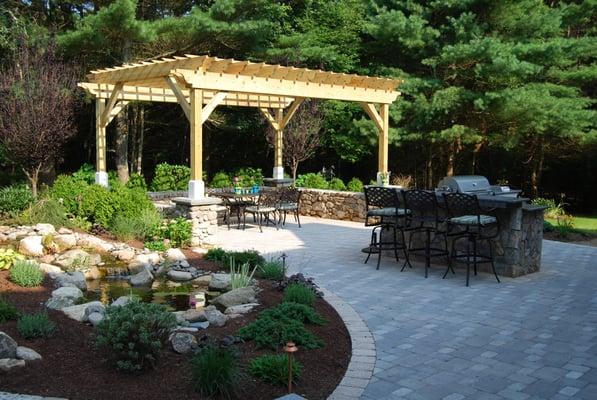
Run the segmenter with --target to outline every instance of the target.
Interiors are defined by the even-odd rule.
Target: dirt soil
[[[0,324],[0,329],[15,339],[19,345],[30,347],[42,355],[42,360],[28,363],[25,368],[14,370],[0,375],[0,391],[48,396],[64,397],[73,400],[156,399],[201,399],[193,389],[187,357],[173,352],[167,343],[156,368],[139,375],[133,375],[116,371],[104,362],[101,354],[93,346],[93,327],[67,318],[59,311],[47,310],[59,329],[53,337],[46,339],[26,340],[18,334],[15,320]],[[295,388],[295,392],[311,400],[327,398],[339,383],[345,372],[351,355],[351,341],[345,326],[333,308],[322,299],[318,299],[314,308],[329,321],[325,326],[307,326],[313,333],[324,341],[324,347],[316,350],[298,350],[296,357],[304,366],[303,373]],[[46,279],[42,287],[30,289],[21,288],[8,280],[8,271],[0,271],[0,295],[11,302],[22,312],[35,312],[44,311],[43,302],[48,298],[53,289],[51,280]],[[282,293],[273,287],[272,281],[260,281],[261,292],[257,295],[261,306],[246,316],[230,320],[223,328],[211,327],[197,333],[198,338],[207,333],[210,338],[216,340],[228,335],[236,335],[239,328],[255,320],[259,311],[278,304],[282,298]],[[239,382],[237,399],[272,399],[286,394],[286,388],[273,386],[254,379],[247,371]],[[257,349],[252,342],[237,344],[240,355],[240,363],[244,367],[252,357],[272,352]],[[190,263],[202,269],[217,270],[216,264],[203,260],[196,253],[185,251]]]
[[[585,234],[573,232],[568,234],[566,237],[562,237],[561,235],[556,232],[544,232],[544,239],[557,241],[576,244],[588,246],[597,247],[597,235]]]

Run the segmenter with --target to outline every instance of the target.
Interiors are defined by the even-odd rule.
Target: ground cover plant
[[[0,189],[0,215],[5,215],[10,217],[14,217],[27,208],[34,200],[34,198],[31,189],[26,185],[18,184],[1,188]]]
[[[32,287],[39,286],[43,282],[44,276],[43,272],[35,261],[17,260],[14,264],[10,270],[10,279],[15,283],[20,286],[25,287]]]
[[[18,317],[17,329],[21,336],[26,339],[45,338],[51,337],[56,331],[56,325],[49,317],[47,313],[37,313],[33,314],[24,314]]]
[[[270,280],[279,281],[283,279],[285,275],[285,269],[283,264],[280,260],[272,260],[265,262],[263,265],[259,266],[258,273],[259,277]]]
[[[267,309],[261,312],[260,316],[265,318],[274,319],[281,319],[285,317],[304,323],[318,325],[322,325],[326,323],[326,320],[311,307],[307,305],[293,302],[283,302],[276,306]]]
[[[12,249],[8,248],[0,248],[0,270],[8,270],[13,266],[16,261],[25,259],[25,257],[16,251]]]
[[[214,345],[210,345],[203,348],[190,359],[190,365],[194,387],[197,392],[206,397],[220,397],[229,398],[237,391],[238,385],[238,381],[241,375],[238,357],[233,349],[229,347],[221,347]]]
[[[18,311],[14,305],[10,302],[0,297],[0,324],[6,321],[13,320],[17,319],[19,315]]]
[[[257,378],[269,383],[276,385],[285,386],[288,384],[289,370],[288,354],[277,354],[275,355],[265,355],[257,357],[250,361],[248,369],[251,374]],[[296,382],[300,377],[303,367],[299,361],[293,359],[292,366],[292,372],[293,382]]]
[[[265,260],[256,250],[236,251],[227,251],[220,248],[209,249],[205,257],[206,260],[218,262],[225,268],[229,268],[231,260],[238,264],[247,264],[251,267],[257,267],[265,264]]]
[[[303,284],[299,283],[292,283],[285,288],[284,295],[284,302],[293,302],[306,305],[308,306],[312,306],[316,298],[315,291],[311,288]]]

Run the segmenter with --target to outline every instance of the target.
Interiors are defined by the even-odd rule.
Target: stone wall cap
[[[184,205],[189,206],[201,206],[218,205],[222,203],[222,199],[215,197],[207,197],[200,199],[192,199],[185,197],[176,197],[171,200],[176,204]]]

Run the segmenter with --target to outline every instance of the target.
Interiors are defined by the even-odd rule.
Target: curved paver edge
[[[324,295],[324,299],[335,309],[343,321],[350,335],[352,345],[351,358],[346,372],[343,378],[332,394],[328,398],[328,400],[348,400],[360,398],[369,382],[373,374],[376,360],[376,353],[374,337],[367,325],[351,305],[347,303],[334,293],[324,288],[320,288]]]

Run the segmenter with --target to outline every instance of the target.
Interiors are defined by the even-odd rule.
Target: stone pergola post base
[[[171,200],[176,204],[175,215],[188,219],[192,222],[192,231],[191,246],[200,246],[211,243],[209,239],[217,233],[218,225],[218,211],[221,207],[222,200],[218,198],[208,197],[204,197],[200,199],[195,199],[179,197]]]
[[[104,171],[99,171],[101,172],[96,172],[95,177],[95,183],[102,186],[107,187],[109,186],[108,177],[108,173]]]

